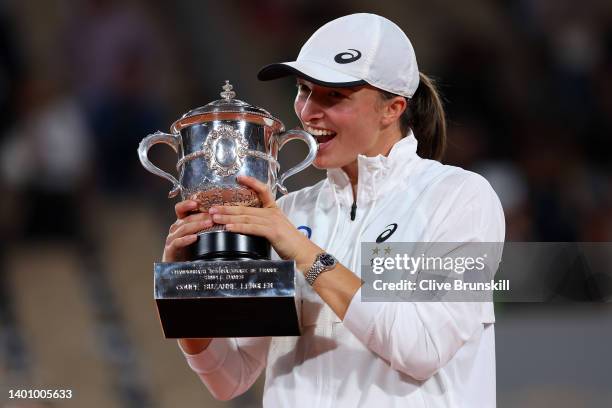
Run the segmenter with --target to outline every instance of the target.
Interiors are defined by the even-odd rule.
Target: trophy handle
[[[169,134],[158,131],[149,135],[142,140],[139,145],[138,150],[139,157],[142,164],[148,171],[169,181],[173,184],[173,186],[168,195],[169,198],[175,197],[181,190],[182,187],[176,178],[170,174],[160,169],[149,161],[148,154],[149,149],[155,144],[162,143],[169,145],[177,154],[180,142],[178,134]]]
[[[287,178],[303,170],[313,162],[316,157],[318,149],[318,144],[312,135],[303,130],[293,129],[278,135],[277,138],[279,145],[279,150],[289,141],[297,139],[304,141],[309,146],[309,152],[305,159],[300,163],[284,172],[279,178],[275,185],[283,195],[288,193],[284,183]]]

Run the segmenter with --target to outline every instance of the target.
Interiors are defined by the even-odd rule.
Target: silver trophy
[[[314,161],[318,146],[314,138],[304,130],[292,130],[285,132],[283,123],[265,110],[237,99],[230,83],[226,81],[220,99],[186,113],[172,125],[170,133],[156,132],[144,138],[138,148],[139,160],[147,170],[170,181],[173,185],[168,197],[175,197],[180,193],[183,200],[192,199],[199,203],[198,211],[206,212],[213,205],[236,205],[260,207],[261,203],[255,192],[237,182],[236,176],[245,175],[253,177],[265,183],[273,193],[287,193],[284,183],[287,178],[306,168]],[[265,238],[235,233],[225,230],[224,225],[216,225],[197,234],[199,239],[192,246],[191,262],[155,263],[155,297],[166,337],[223,337],[285,335],[299,334],[295,296],[294,262],[290,261],[270,261],[270,245]],[[310,151],[304,160],[278,177],[279,165],[277,159],[279,150],[289,141],[296,139],[306,142]],[[177,165],[178,179],[152,164],[147,156],[150,147],[159,143],[169,144],[179,155]],[[213,313],[218,321],[216,326],[208,325],[193,326],[190,319],[201,313]]]

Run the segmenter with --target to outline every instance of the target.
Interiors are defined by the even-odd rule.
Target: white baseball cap
[[[302,47],[296,61],[277,63],[265,66],[258,72],[258,80],[271,80],[294,74],[317,84],[330,87],[345,87],[369,84],[382,90],[409,98],[413,96],[419,84],[419,73],[415,53],[410,41],[404,32],[393,22],[376,14],[360,13],[345,16],[334,20],[324,25],[315,32]]]

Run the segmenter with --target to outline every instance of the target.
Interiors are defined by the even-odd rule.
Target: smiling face
[[[343,168],[352,179],[356,180],[356,161],[359,154],[368,156],[387,155],[391,148],[401,137],[398,118],[405,107],[405,100],[399,96],[396,100],[383,101],[377,89],[368,85],[348,88],[331,88],[318,85],[298,77],[298,90],[294,105],[296,113],[306,131],[312,134],[319,143],[319,150],[313,165],[319,169]]]

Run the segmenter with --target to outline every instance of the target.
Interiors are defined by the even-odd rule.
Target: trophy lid
[[[235,98],[236,93],[227,79],[220,95],[222,98],[209,103],[206,105],[193,109],[186,113],[172,125],[171,130],[174,133],[178,132],[183,128],[200,123],[215,120],[244,120],[266,126],[273,127],[273,131],[284,131],[284,126],[282,122],[273,116],[266,110]]]

